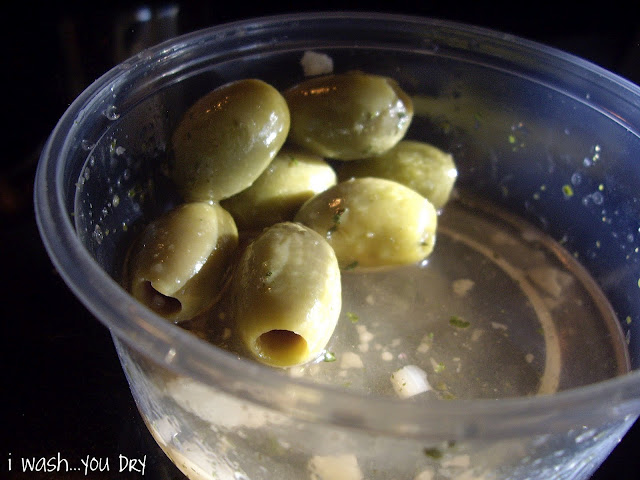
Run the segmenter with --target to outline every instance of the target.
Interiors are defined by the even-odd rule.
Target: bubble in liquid
[[[93,237],[96,242],[100,245],[104,239],[104,235],[101,228],[97,223],[94,228]]]
[[[94,148],[95,144],[89,141],[90,140],[83,139],[81,142],[81,148],[85,150],[85,151],[89,151]]]
[[[177,353],[175,349],[171,347],[165,356],[165,360],[167,363],[171,363],[174,359],[175,358]]]
[[[117,109],[114,105],[110,105],[105,109],[104,113],[105,117],[109,119],[110,120],[116,120],[119,118],[120,114],[118,113]]]
[[[593,201],[596,205],[602,205],[604,201],[604,197],[602,193],[599,191],[597,191],[593,193],[592,192],[591,197]]]
[[[582,176],[580,173],[576,172],[577,173],[573,173],[571,177],[571,183],[575,186],[580,185],[582,181]]]

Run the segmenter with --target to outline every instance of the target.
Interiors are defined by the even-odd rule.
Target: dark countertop
[[[5,96],[14,128],[5,131],[7,148],[0,169],[0,251],[2,255],[2,318],[5,324],[3,396],[9,407],[3,411],[3,447],[0,451],[0,478],[50,478],[185,479],[168,460],[147,431],[130,394],[107,329],[89,314],[57,275],[42,246],[32,213],[32,182],[37,159],[44,140],[70,101],[93,79],[114,64],[113,28],[133,4],[97,2],[91,10],[63,2],[62,6],[20,14],[4,34],[11,85]],[[484,6],[482,10],[470,3],[420,9],[400,0],[391,11],[381,2],[368,3],[365,9],[410,13],[473,23],[513,33],[569,51],[640,83],[640,18],[609,9],[605,12],[583,12],[584,18],[570,19],[562,8],[546,8],[524,16]],[[592,480],[628,480],[637,478],[640,465],[640,422],[636,423]],[[19,463],[22,457],[59,457],[77,466],[88,456],[104,463],[109,458],[111,474],[84,475],[83,471],[67,474],[53,473],[38,475],[21,473]],[[216,10],[211,1],[208,7],[175,1],[180,6],[179,33],[248,16],[239,9]],[[145,472],[116,473],[120,454],[129,458],[146,458]],[[356,3],[340,2],[337,8],[326,2],[308,3],[304,10],[361,9]],[[287,11],[261,6],[251,16]],[[124,37],[135,32],[134,28],[124,30]]]

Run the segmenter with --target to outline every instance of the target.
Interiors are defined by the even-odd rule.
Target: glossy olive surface
[[[333,250],[323,237],[308,227],[292,222],[282,222],[269,227],[245,249],[234,274],[232,285],[234,319],[239,337],[250,354],[262,363],[279,367],[288,367],[308,362],[320,356],[334,331],[341,309],[341,283],[339,266]]]
[[[220,206],[201,202],[193,202],[180,205],[146,226],[132,246],[128,257],[125,276],[127,287],[135,298],[168,319],[177,322],[190,319],[203,312],[219,298],[229,277],[230,262],[238,243],[238,232],[231,215]]]
[[[380,154],[391,148],[405,135],[413,116],[413,104],[411,99],[399,86],[395,81],[386,77],[354,71],[346,73],[311,78],[283,92],[291,112],[291,125],[290,140],[324,157],[345,160],[352,160]]]
[[[235,195],[221,202],[221,205],[231,213],[239,229],[244,230],[262,228],[283,221],[292,220],[300,206],[307,200],[337,183],[337,176],[332,167],[320,156],[306,152],[298,148],[284,146],[268,167],[250,187]]]
[[[268,166],[286,140],[290,124],[290,116],[286,101],[276,89],[263,81],[255,79],[246,79],[229,83],[215,89],[198,100],[185,113],[172,136],[173,162],[170,173],[186,201],[218,200],[232,196],[250,186]]]
[[[384,178],[399,182],[415,190],[429,200],[437,210],[442,208],[449,199],[458,174],[453,156],[428,143],[410,140],[402,140],[390,150],[378,156],[351,162],[346,162],[341,165],[338,173],[341,180],[345,180],[351,177],[359,177],[370,176]]]
[[[335,251],[341,268],[376,267],[408,264],[420,261],[430,254],[435,244],[437,221],[437,213],[432,203],[415,191],[395,181],[371,177],[364,177],[344,181],[305,202],[294,219],[309,226],[326,238]]]

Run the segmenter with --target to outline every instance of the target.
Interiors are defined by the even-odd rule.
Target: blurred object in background
[[[180,33],[178,29],[178,18],[180,10],[179,5],[170,4],[157,7],[141,6],[131,10],[121,12],[115,20],[113,37],[114,41],[114,65],[132,56],[149,47],[176,36]]]
[[[62,57],[61,72],[64,83],[65,97],[71,102],[93,81],[119,63],[147,48],[179,35],[178,21],[180,9],[178,5],[168,4],[159,6],[143,5],[109,11],[107,15],[101,15],[96,12],[73,12],[62,14],[59,20],[58,33],[60,44],[59,50]]]
[[[178,23],[180,8],[175,4],[164,4],[157,6],[144,5],[119,8],[115,2],[112,10],[105,11],[63,8],[48,11],[46,6],[24,17],[32,23],[14,24],[4,34],[8,36],[7,61],[6,66],[10,76],[5,98],[11,115],[10,124],[11,137],[4,142],[4,154],[0,163],[0,224],[11,223],[26,214],[32,216],[32,183],[40,153],[49,134],[66,108],[90,83],[117,64],[147,48],[179,34]]]

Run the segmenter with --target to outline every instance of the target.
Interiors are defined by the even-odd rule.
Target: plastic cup
[[[38,224],[49,255],[71,290],[111,332],[138,408],[158,443],[189,478],[244,479],[334,478],[355,479],[585,479],[601,464],[640,413],[640,331],[640,87],[573,55],[510,35],[444,21],[380,14],[325,13],[269,17],[223,25],[181,36],[144,51],[111,69],[82,93],[61,118],[43,150],[36,178],[35,202]],[[590,383],[570,374],[591,351],[588,336],[578,354],[564,351],[562,341],[556,344],[559,362],[574,362],[547,378],[549,390],[525,395],[412,402],[386,395],[369,395],[288,375],[219,349],[151,312],[128,295],[118,282],[126,249],[138,227],[177,201],[162,170],[172,131],[184,110],[203,93],[234,79],[255,77],[282,89],[304,78],[300,60],[307,50],[331,56],[334,71],[357,69],[392,77],[417,100],[419,111],[408,135],[453,152],[459,171],[457,187],[523,221],[552,239],[582,267],[586,286],[602,294],[600,307],[618,319],[608,337],[619,335],[628,352],[618,354],[630,372],[614,371],[609,377]],[[562,322],[579,322],[574,310],[567,309]]]

